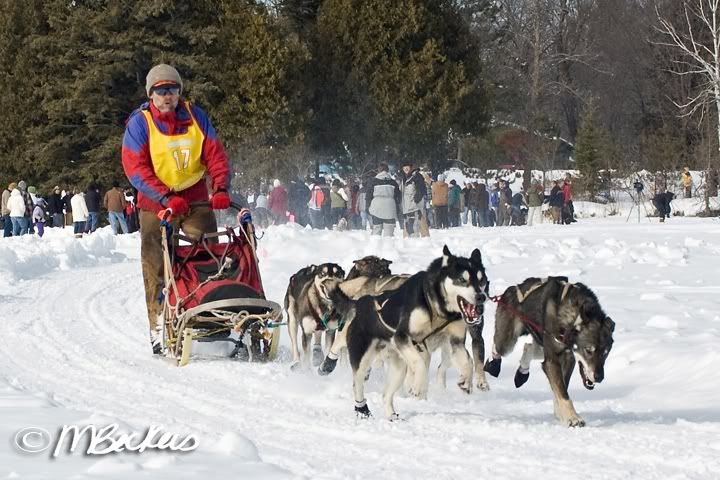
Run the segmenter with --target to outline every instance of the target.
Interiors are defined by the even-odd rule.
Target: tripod
[[[631,215],[632,215],[633,209],[637,209],[637,222],[640,223],[641,214],[640,210],[641,206],[645,213],[645,219],[646,217],[650,223],[649,215],[644,202],[644,197],[641,190],[636,190],[636,196],[630,195],[633,200],[633,204],[630,210],[627,218],[626,223],[628,222]]]

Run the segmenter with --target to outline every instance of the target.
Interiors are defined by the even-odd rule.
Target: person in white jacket
[[[82,238],[85,227],[85,224],[89,215],[86,203],[84,198],[84,194],[77,188],[73,188],[73,195],[71,198],[71,205],[73,216],[74,233],[76,238]]]
[[[19,188],[14,188],[11,193],[8,202],[7,207],[10,211],[10,218],[13,228],[13,236],[17,236],[27,234],[29,230],[29,218],[25,216],[26,210],[26,206],[24,198]]]

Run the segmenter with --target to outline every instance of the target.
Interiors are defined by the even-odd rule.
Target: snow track
[[[179,369],[149,355],[140,268],[133,240],[118,247],[131,257],[128,261],[39,274],[9,286],[3,297],[6,318],[1,324],[0,377],[26,391],[43,392],[62,406],[139,426],[161,425],[169,431],[195,433],[205,445],[221,445],[223,436],[234,433],[248,438],[256,445],[262,461],[279,466],[291,476],[314,478],[478,478],[511,479],[562,478],[615,479],[718,478],[720,467],[720,415],[717,366],[720,304],[712,251],[720,245],[720,228],[694,221],[687,226],[703,243],[687,247],[684,233],[666,235],[673,259],[685,259],[680,272],[663,269],[656,275],[647,275],[647,261],[666,262],[668,255],[661,244],[636,263],[634,253],[648,227],[622,226],[631,237],[612,245],[621,233],[598,234],[609,227],[579,226],[571,233],[581,240],[567,242],[567,232],[548,226],[536,228],[551,249],[567,248],[566,263],[549,268],[543,265],[530,229],[507,229],[502,235],[517,234],[513,244],[487,230],[462,229],[436,235],[432,242],[383,243],[376,252],[394,260],[397,271],[421,268],[440,251],[443,241],[465,255],[477,244],[484,253],[493,294],[528,276],[582,270],[579,279],[597,291],[605,308],[617,322],[616,343],[606,367],[606,381],[589,393],[574,376],[570,393],[580,414],[589,422],[586,429],[568,429],[559,425],[552,415],[552,395],[538,364],[532,366],[530,381],[519,391],[511,384],[520,348],[504,364],[500,379],[490,378],[492,392],[463,395],[454,385],[457,374],[451,370],[446,392],[431,384],[428,402],[399,397],[395,406],[405,421],[390,423],[381,418],[382,372],[374,372],[369,383],[369,405],[376,417],[365,422],[354,419],[349,368],[343,364],[327,379],[310,372],[293,373],[286,362],[258,365],[211,358]],[[287,279],[300,265],[333,260],[348,268],[348,259],[366,255],[368,245],[354,241],[360,234],[302,232],[289,227],[270,230],[263,244],[263,273],[270,298],[281,301]],[[655,314],[679,320],[679,329],[654,328],[646,322]],[[334,240],[321,258],[317,258],[315,242],[321,234]],[[623,268],[607,264],[598,251],[612,247]],[[486,348],[491,348],[494,305],[487,309]],[[647,281],[660,282],[671,276],[674,284],[647,285]],[[298,246],[289,253],[281,248],[291,240]],[[655,293],[639,305],[640,297]],[[283,330],[283,346],[289,342]]]

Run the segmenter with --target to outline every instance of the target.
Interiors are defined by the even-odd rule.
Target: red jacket
[[[202,147],[202,161],[207,169],[206,176],[210,181],[210,187],[213,192],[221,189],[226,190],[229,183],[229,162],[223,147],[206,113],[196,105],[191,105],[192,117],[188,111],[188,106],[184,101],[180,101],[175,111],[161,114],[151,102],[146,102],[131,114],[127,122],[122,147],[122,162],[125,173],[131,183],[138,191],[137,207],[143,210],[158,211],[165,206],[171,191],[155,174],[149,152],[149,141],[148,126],[141,110],[149,110],[156,125],[161,132],[166,135],[183,134],[192,123],[193,116],[205,137]],[[176,194],[185,198],[189,203],[209,200],[208,186],[206,181],[200,181],[194,185]]]
[[[568,204],[572,199],[572,188],[571,184],[565,183],[564,183],[562,187],[562,191],[564,196],[564,204]]]
[[[269,194],[268,199],[268,209],[276,216],[284,216],[288,209],[288,194],[286,188],[279,186],[274,188]]]

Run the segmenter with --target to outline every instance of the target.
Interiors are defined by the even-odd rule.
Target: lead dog
[[[430,354],[446,342],[452,362],[460,372],[458,384],[468,393],[472,388],[472,363],[465,347],[466,325],[477,323],[482,316],[485,302],[488,297],[488,286],[480,251],[475,249],[469,258],[453,256],[445,245],[442,257],[433,261],[426,271],[419,272],[409,278],[397,289],[374,296],[366,295],[354,301],[339,288],[332,289],[329,296],[338,312],[347,319],[347,346],[352,369],[356,415],[366,418],[371,415],[364,394],[365,377],[375,356],[382,351],[388,366],[388,370],[383,398],[386,417],[391,420],[398,418],[393,405],[394,395],[403,383],[407,374],[410,378],[410,394],[423,399],[427,391]]]
[[[501,357],[510,353],[521,335],[532,335],[533,342],[526,345],[515,378],[516,387],[522,386],[529,377],[529,366],[532,359],[544,359],[542,367],[549,381],[554,397],[554,413],[559,420],[569,426],[584,426],[585,422],[577,413],[568,394],[568,386],[577,358],[583,385],[590,390],[604,379],[604,364],[613,344],[614,321],[604,313],[594,293],[582,283],[568,283],[567,277],[550,277],[546,279],[529,278],[518,285],[507,288],[501,297],[496,311],[494,343],[492,356],[485,365],[485,370],[497,378],[501,367]]]

